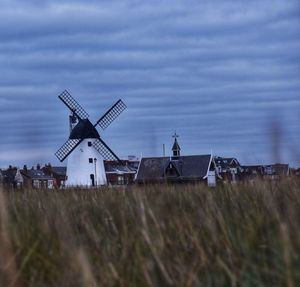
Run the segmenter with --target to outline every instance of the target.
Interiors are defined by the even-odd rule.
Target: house
[[[156,183],[163,182],[186,183],[205,182],[212,187],[216,185],[216,169],[212,154],[202,155],[180,156],[180,147],[177,140],[178,135],[175,134],[173,137],[175,137],[174,143],[172,148],[173,156],[171,157],[156,157],[142,158],[137,172],[136,179],[136,183]]]
[[[127,160],[124,160],[121,162],[110,160],[105,160],[104,163],[105,171],[108,185],[127,185],[132,184],[134,183],[134,179],[137,171],[136,166],[136,164],[131,161]]]
[[[262,165],[246,165],[244,166],[243,167],[243,179],[246,180],[252,180],[258,178],[262,179],[263,177],[264,172],[263,167]]]
[[[17,167],[8,166],[10,167],[7,169],[3,169],[1,172],[1,182],[4,187],[9,188],[13,188],[17,187],[17,184],[15,178],[17,171]]]
[[[288,164],[284,164],[276,163],[277,164],[263,165],[257,165],[243,166],[243,174],[244,178],[249,179],[259,178],[264,179],[280,179],[282,178],[290,175],[290,171],[289,166]]]
[[[239,162],[236,158],[228,157],[230,158],[224,157],[215,156],[214,158],[214,162],[215,162],[218,175],[224,180],[232,182],[242,179],[243,170],[244,171]]]
[[[275,179],[279,179],[290,175],[289,165],[288,164],[284,164],[276,163],[277,164],[265,165],[263,166],[264,176],[264,178]]]
[[[50,162],[49,164],[44,166],[42,169],[45,174],[54,178],[54,187],[58,188],[63,187],[65,186],[66,178],[66,172],[67,168],[64,166],[51,166]]]
[[[28,169],[25,165],[23,170],[20,170],[16,177],[17,181],[17,186],[23,187],[38,188],[46,188],[50,189],[54,188],[54,184],[55,180],[52,176],[45,174],[43,170],[40,167],[40,165],[37,165],[37,168]]]
[[[179,183],[196,182],[207,182],[208,186],[209,185],[215,186],[216,182],[215,166],[213,160],[212,155],[193,155],[189,156],[181,156],[175,160],[169,157],[162,157],[142,158],[137,174],[136,179],[136,183],[144,183],[173,182]]]

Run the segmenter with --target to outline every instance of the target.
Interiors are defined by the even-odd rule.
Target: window
[[[40,181],[38,180],[33,180],[33,187],[35,188],[39,188],[40,186]]]
[[[48,188],[52,189],[54,185],[54,184],[53,180],[48,180]]]
[[[89,158],[89,163],[93,163],[93,159],[91,158]]]
[[[91,147],[92,146],[92,142],[90,141],[88,141],[88,146]]]
[[[117,179],[117,184],[120,185],[124,185],[124,176],[118,176]]]

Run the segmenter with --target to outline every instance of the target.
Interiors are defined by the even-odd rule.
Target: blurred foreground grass
[[[191,186],[137,186],[126,189],[42,191],[38,190],[0,192],[0,286],[300,286],[300,182],[289,180],[282,182],[261,182],[245,185],[221,186],[213,190],[203,185]]]

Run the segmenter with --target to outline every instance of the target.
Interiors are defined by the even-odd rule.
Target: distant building
[[[55,179],[51,176],[48,175],[44,173],[42,169],[39,168],[35,169],[24,169],[19,172],[18,177],[20,181],[18,181],[18,185],[23,185],[23,187],[30,187],[39,189],[41,188],[50,189],[54,188],[54,183]]]
[[[13,188],[17,187],[17,183],[15,177],[16,177],[17,169],[18,171],[17,167],[8,166],[10,168],[1,170],[1,182],[4,187],[9,188]]]
[[[50,189],[54,187],[54,178],[45,174],[40,168],[39,164],[36,169],[27,169],[26,165],[22,170],[18,168],[9,166],[9,168],[1,171],[2,177],[2,182],[4,187],[11,188],[24,188],[22,187],[31,188],[50,188]]]
[[[156,157],[142,158],[140,165],[137,172],[136,181],[138,183],[149,183],[170,182],[179,183],[204,182],[211,186],[216,186],[216,167],[212,155],[201,155],[181,156],[180,151],[181,150],[177,140],[178,136],[175,132],[174,137],[174,143],[172,148],[173,156],[171,157]]]
[[[122,160],[122,163],[121,163],[117,161],[113,161],[105,160],[104,163],[105,171],[108,185],[129,185],[134,183],[134,179],[137,171],[138,163],[136,165],[136,161]]]
[[[105,171],[108,185],[129,185],[134,183],[134,179],[139,165],[139,159],[134,156],[129,156],[127,160],[122,160],[121,162],[114,160],[108,160],[104,161]],[[58,188],[65,187],[66,177],[67,179],[66,172],[67,167],[63,166],[51,166],[51,164],[47,164],[42,169],[45,174],[51,176],[54,180],[54,187]]]
[[[224,157],[214,156],[214,161],[216,165],[216,169],[218,174],[221,178],[223,180],[227,181],[234,182],[243,178],[243,171],[244,171],[239,162],[236,158],[230,157]]]
[[[289,166],[288,164],[284,164],[276,163],[277,164],[265,165],[253,165],[243,166],[243,175],[245,179],[252,179],[256,178],[267,179],[279,179],[290,175],[290,171]]]
[[[66,174],[67,168],[64,166],[51,166],[51,164],[47,164],[49,165],[45,165],[42,169],[45,174],[51,176],[54,180],[54,187],[58,188],[63,187],[65,186],[66,178]]]

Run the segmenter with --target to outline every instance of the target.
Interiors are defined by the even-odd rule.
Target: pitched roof
[[[66,175],[66,170],[68,169],[64,166],[52,166],[51,169],[52,172],[58,175]]]
[[[161,180],[164,179],[164,173],[166,168],[170,161],[170,157],[153,157],[151,158],[142,158],[137,174],[136,181],[140,181]]]
[[[21,171],[22,175],[28,177],[32,179],[45,180],[51,180],[54,178],[50,176],[45,174],[42,170],[34,170],[30,169],[26,171],[23,170]]]
[[[191,156],[182,156],[177,160],[172,160],[172,162],[177,162],[177,168],[179,172],[181,177],[186,178],[202,178],[206,176],[209,167],[211,156],[212,155],[193,155]]]
[[[168,157],[163,157],[143,158],[140,164],[136,179],[138,181],[142,181],[161,180],[165,179],[166,170],[170,163],[175,167],[179,175],[179,178],[188,180],[191,179],[203,179],[207,174],[209,167],[211,155],[193,155],[191,156],[182,156],[175,160]]]
[[[135,169],[129,165],[126,164],[126,160],[123,165],[117,161],[110,161],[106,160],[108,161],[104,161],[105,171],[108,173],[136,173],[136,169]]]
[[[221,157],[217,156],[219,157],[214,157],[214,160],[217,166],[219,166],[223,169],[225,169],[229,168],[232,164],[234,162],[238,163],[237,164],[237,166],[241,166],[240,165],[237,159],[232,157],[227,158],[223,157]]]

